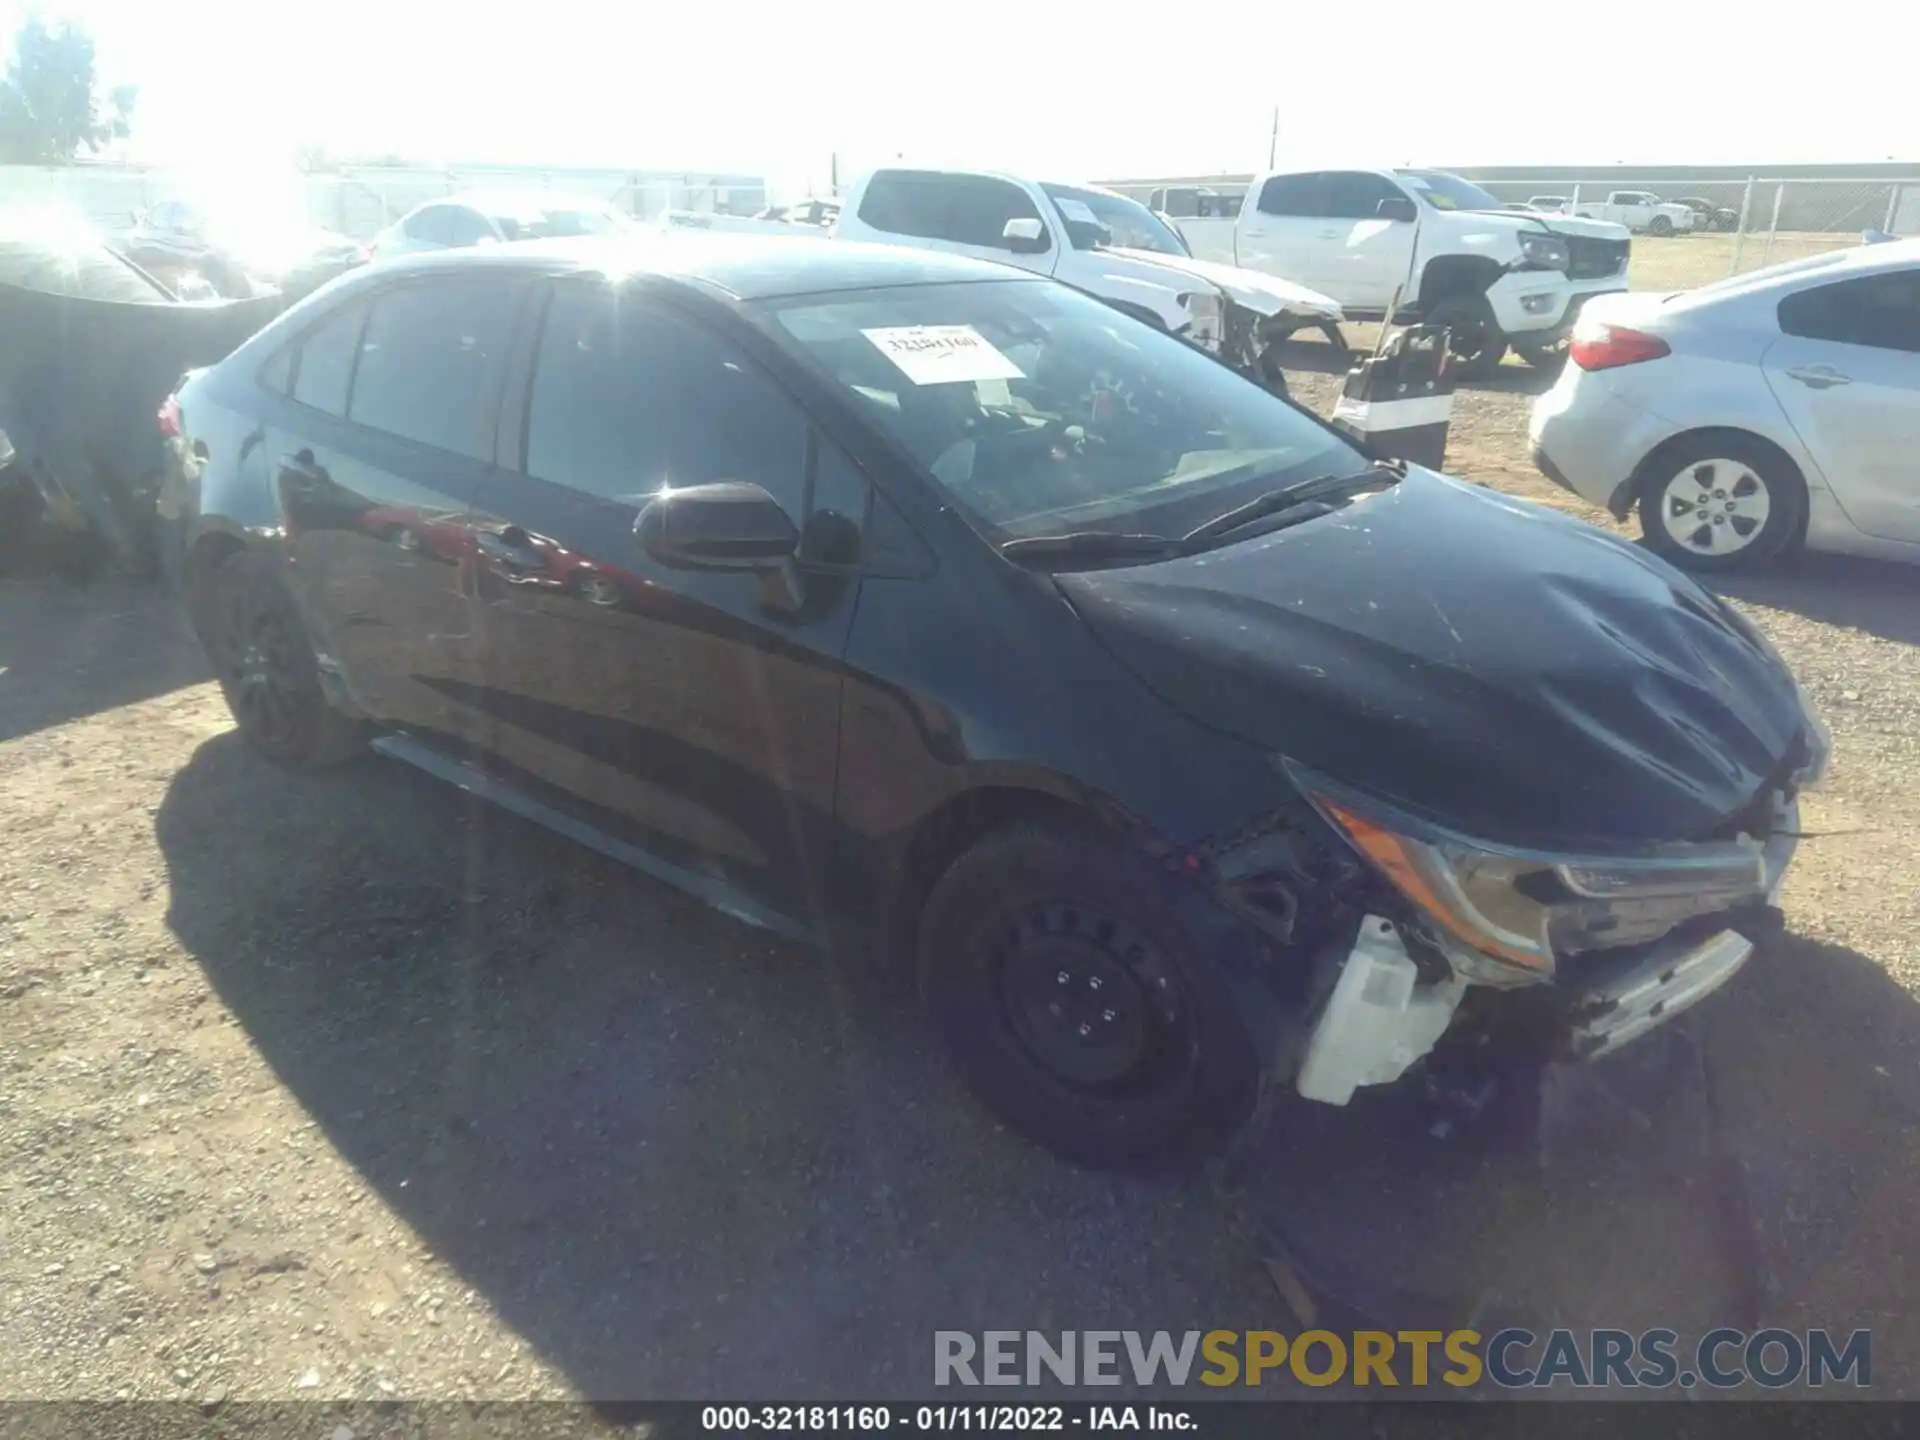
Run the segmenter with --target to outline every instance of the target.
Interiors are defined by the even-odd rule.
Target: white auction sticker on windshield
[[[1056,197],[1055,203],[1065,217],[1069,220],[1092,225],[1103,224],[1085,201],[1067,197]]]
[[[1025,378],[1022,370],[969,325],[887,327],[862,330],[863,334],[917,386],[951,383]]]

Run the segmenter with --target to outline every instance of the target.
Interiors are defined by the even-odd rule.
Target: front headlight
[[[1217,350],[1222,342],[1224,330],[1224,298],[1216,292],[1193,292],[1177,295],[1176,301],[1189,318],[1182,330],[1183,336],[1195,345],[1210,351]]]
[[[1767,881],[1764,847],[1756,840],[1658,847],[1630,857],[1584,857],[1523,850],[1481,842],[1419,820],[1290,764],[1288,770],[1309,800],[1360,855],[1369,861],[1435,929],[1435,937],[1463,977],[1478,983],[1510,986],[1551,979],[1557,954],[1651,942],[1685,920],[1765,897]]]
[[[1523,258],[1534,267],[1565,271],[1570,265],[1569,247],[1562,237],[1546,233],[1532,232],[1523,232],[1520,237],[1520,246]]]

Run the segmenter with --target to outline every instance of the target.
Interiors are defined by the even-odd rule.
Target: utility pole
[[[1280,116],[1279,105],[1274,107],[1269,149],[1268,169],[1274,168],[1277,157],[1277,145]]]

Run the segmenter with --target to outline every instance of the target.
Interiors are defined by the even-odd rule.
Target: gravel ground
[[[1361,1144],[1367,1124],[1277,1131],[1251,1152],[1245,1183],[1120,1181],[1067,1170],[985,1119],[932,1056],[909,997],[887,980],[766,939],[667,890],[389,763],[370,759],[327,777],[290,777],[255,761],[239,742],[190,642],[152,591],[0,586],[0,1291],[0,1398],[850,1397],[926,1394],[934,1328],[1297,1328],[1268,1275],[1274,1222],[1312,1250],[1368,1256],[1487,1317],[1519,1310],[1571,1324],[1740,1324],[1743,1306],[1780,1325],[1874,1329],[1874,1392],[1920,1395],[1910,1297],[1920,1268],[1920,1007],[1920,574],[1858,563],[1810,560],[1731,590],[1800,672],[1837,734],[1834,781],[1806,805],[1807,842],[1786,894],[1791,933],[1682,1032],[1716,1079],[1723,1143],[1744,1173],[1757,1253],[1728,1251],[1733,1224],[1678,1119],[1642,1102],[1633,1125],[1576,1129],[1575,1154],[1543,1169],[1458,1147]],[[1525,468],[1526,370],[1515,366],[1458,402],[1450,466],[1474,478],[1596,518]],[[1335,380],[1303,372],[1297,391],[1328,409]]]

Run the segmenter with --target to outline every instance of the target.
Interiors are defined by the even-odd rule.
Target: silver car
[[[523,240],[616,235],[633,224],[630,219],[604,200],[542,192],[458,195],[422,204],[379,233],[370,244],[375,259],[401,254]]]
[[[1694,570],[1725,570],[1765,561],[1800,547],[1920,562],[1920,239],[1838,250],[1671,295],[1640,293],[1604,296],[1588,305],[1572,338],[1570,362],[1555,387],[1535,402],[1529,429],[1535,462],[1547,477],[1623,519],[1637,506],[1648,545],[1669,559]]]

